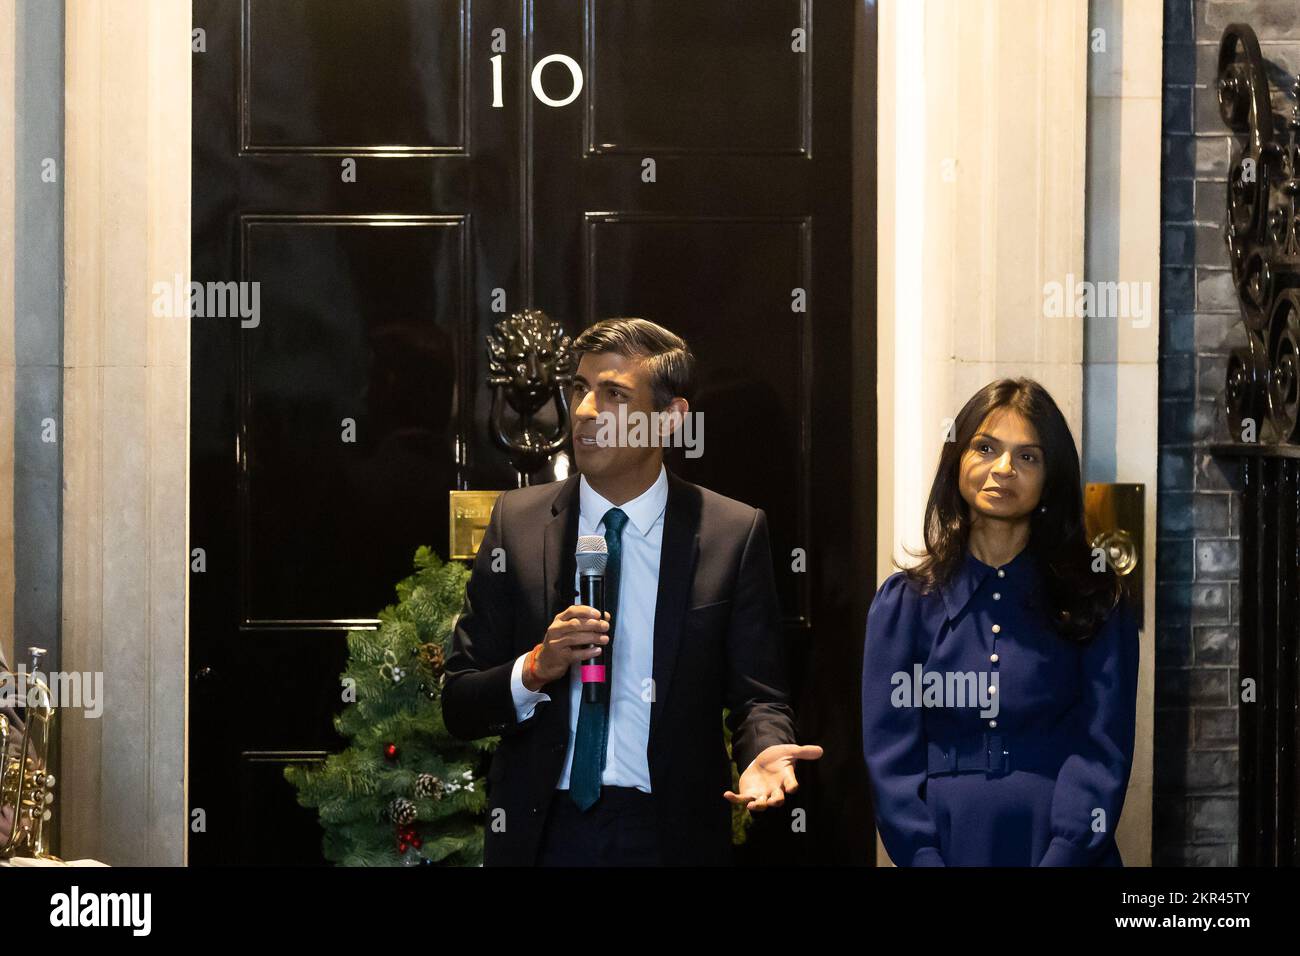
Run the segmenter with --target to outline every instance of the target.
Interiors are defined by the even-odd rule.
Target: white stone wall
[[[972,394],[992,379],[1026,374],[1050,390],[1070,424],[1084,461],[1114,460],[1113,474],[1089,475],[1089,479],[1147,484],[1147,599],[1134,775],[1116,838],[1129,865],[1150,863],[1152,667],[1158,324],[1153,315],[1147,330],[1113,328],[1114,351],[1090,357],[1082,318],[1044,316],[1044,285],[1089,276],[1086,248],[1113,250],[1112,265],[1124,280],[1151,281],[1153,301],[1158,303],[1160,2],[1096,0],[884,0],[880,6],[878,281],[879,492],[877,538],[877,583],[919,546],[929,486],[948,422]],[[1123,62],[1090,63],[1090,5],[1093,17],[1121,27]],[[1121,424],[1111,431],[1106,450],[1084,447],[1089,416],[1117,404]],[[1116,135],[1091,134],[1089,108],[1110,116]],[[1093,362],[1110,363],[1115,381],[1105,392],[1096,387]],[[1090,207],[1089,190],[1112,197]]]
[[[130,3],[68,0],[66,49],[65,374],[63,629],[64,668],[104,672],[105,713],[96,721],[71,713],[63,726],[63,856],[96,858],[114,865],[183,864],[186,827],[185,769],[189,335],[187,319],[152,317],[152,283],[189,273],[190,121],[190,4],[160,0],[134,0]]]

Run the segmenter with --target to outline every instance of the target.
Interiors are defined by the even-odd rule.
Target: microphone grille
[[[578,573],[584,575],[604,575],[607,561],[607,542],[603,535],[580,535],[578,541],[576,555]]]

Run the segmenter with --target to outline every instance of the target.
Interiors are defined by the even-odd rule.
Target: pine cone
[[[436,775],[425,773],[419,775],[416,780],[415,789],[416,796],[422,798],[437,798],[441,796],[443,787],[441,781]]]
[[[435,678],[439,677],[442,673],[445,661],[444,649],[439,642],[430,642],[419,645],[418,655],[421,662]]]
[[[398,825],[407,825],[415,821],[417,811],[414,803],[406,798],[398,797],[391,802],[388,808],[389,818]]]

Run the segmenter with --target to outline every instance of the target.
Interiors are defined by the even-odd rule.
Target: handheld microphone
[[[581,535],[578,540],[576,557],[579,580],[579,603],[592,607],[604,614],[604,578],[608,556],[606,539],[601,535]],[[606,666],[594,657],[582,662],[580,671],[584,697],[590,703],[600,702],[606,685]],[[609,655],[612,642],[605,644],[604,656]]]

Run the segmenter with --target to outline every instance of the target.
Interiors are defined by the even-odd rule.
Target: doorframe
[[[874,593],[873,581],[877,564],[878,463],[877,278],[877,195],[878,4],[873,0],[859,0],[855,5],[853,72],[851,104],[852,118],[851,225],[852,240],[851,339],[853,378],[851,386],[851,505],[850,528],[855,587],[852,611],[856,634],[864,634],[867,613]],[[861,649],[859,645],[856,671],[861,671]],[[874,865],[874,857],[862,862]],[[855,701],[855,710],[860,710],[860,701]],[[865,816],[873,821],[874,811]],[[860,770],[866,776],[865,763]]]
[[[190,265],[191,5],[167,0],[142,0],[128,4],[71,3],[65,4],[64,276],[63,401],[62,670],[102,675],[103,716],[90,718],[83,708],[60,708],[63,771],[59,786],[60,856],[92,858],[117,866],[185,865],[187,858],[187,716],[189,537],[189,317],[154,315],[155,283],[189,285]]]

